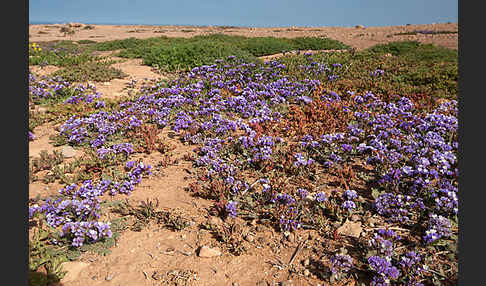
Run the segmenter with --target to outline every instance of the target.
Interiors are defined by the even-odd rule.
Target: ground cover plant
[[[102,51],[113,50],[121,50],[117,56],[132,58],[143,58],[145,64],[162,68],[170,71],[174,71],[179,69],[188,70],[193,67],[200,65],[207,65],[213,63],[216,59],[223,58],[231,55],[248,60],[254,59],[257,57],[279,53],[294,50],[317,50],[340,49],[348,49],[348,46],[338,41],[326,38],[307,37],[289,38],[259,37],[253,37],[233,36],[221,34],[211,34],[209,35],[200,35],[189,38],[179,38],[157,37],[145,39],[139,39],[131,38],[100,43],[93,45],[93,49]]]
[[[187,189],[191,194],[215,201],[210,213],[227,221],[242,219],[269,226],[285,235],[313,229],[321,238],[334,243],[321,246],[323,262],[313,262],[315,267],[328,270],[314,273],[321,280],[333,283],[355,280],[366,285],[454,285],[457,280],[458,191],[457,178],[457,55],[447,50],[413,42],[383,44],[355,54],[303,54],[266,62],[250,61],[246,58],[222,53],[211,63],[194,61],[173,81],[142,85],[135,96],[107,107],[99,101],[70,100],[86,107],[63,122],[56,137],[58,141],[86,150],[90,158],[82,165],[91,177],[67,185],[59,191],[59,197],[29,203],[29,221],[46,224],[49,230],[43,241],[73,249],[105,241],[114,235],[100,205],[106,196],[130,195],[145,176],[151,175],[152,166],[134,158],[135,154],[165,148],[154,136],[163,129],[171,129],[181,141],[194,146],[193,165],[197,179]],[[169,213],[156,211],[156,203],[148,201],[138,209],[128,204],[118,206],[118,212],[138,217],[141,224],[132,226],[139,230],[152,218],[176,229],[185,227],[171,220]],[[219,236],[234,256],[244,252],[232,230],[225,229]],[[32,104],[41,104],[47,90],[63,89],[40,84],[33,78],[31,92]],[[339,234],[338,227],[356,221],[365,228],[357,237]],[[200,48],[201,44],[185,43],[185,54]],[[36,170],[44,167],[40,162],[49,161],[45,158],[32,163]],[[153,46],[149,49],[174,49]],[[174,61],[167,60],[164,65],[169,66]],[[56,104],[70,104],[65,101]]]

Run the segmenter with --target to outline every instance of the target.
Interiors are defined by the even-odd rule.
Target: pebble
[[[210,258],[219,256],[222,254],[220,250],[217,248],[210,248],[206,246],[202,246],[199,251],[199,252],[198,256],[204,258]]]
[[[114,277],[115,275],[112,273],[111,273],[107,275],[105,279],[107,281],[111,281]]]
[[[209,222],[210,224],[218,226],[218,225],[222,224],[222,222],[221,218],[213,216],[209,219]]]
[[[310,275],[310,271],[307,269],[305,269],[303,273],[304,275],[304,276],[308,277]]]
[[[70,158],[75,156],[76,155],[76,151],[73,147],[69,146],[63,146],[61,150],[62,154],[65,158]]]
[[[303,265],[306,267],[310,265],[310,259],[308,258],[304,260]]]
[[[348,220],[346,220],[346,221],[342,226],[337,229],[337,233],[340,234],[350,236],[357,238],[359,238],[360,235],[363,230],[361,226],[361,222],[352,222]]]

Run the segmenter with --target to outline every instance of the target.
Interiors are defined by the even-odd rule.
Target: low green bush
[[[109,63],[101,61],[91,61],[85,63],[61,69],[53,73],[53,76],[61,76],[65,80],[71,82],[84,82],[89,81],[102,82],[106,82],[116,78],[123,78],[128,76],[120,70],[109,66]]]
[[[193,67],[202,65],[213,64],[216,59],[223,59],[229,56],[234,56],[249,61],[255,60],[255,57],[249,53],[243,50],[237,48],[233,45],[226,43],[201,40],[199,41],[175,43],[171,45],[167,45],[155,46],[151,48],[150,52],[143,55],[143,63],[152,66],[156,66],[166,71],[187,70]]]

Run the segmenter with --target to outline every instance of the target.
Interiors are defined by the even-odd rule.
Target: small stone
[[[115,275],[113,273],[111,273],[109,274],[105,277],[106,282],[107,281],[111,281],[114,277]]]
[[[287,236],[287,240],[292,243],[295,242],[295,234],[292,234]]]
[[[233,281],[232,286],[239,286],[239,284],[235,282],[234,283]]]
[[[218,225],[222,224],[222,222],[221,218],[213,216],[209,219],[209,223],[212,225],[218,226]]]
[[[359,216],[355,214],[354,213],[351,217],[351,221],[355,222],[360,220],[360,216]]]
[[[282,286],[292,286],[294,285],[292,280],[286,280],[288,281],[284,281],[279,284]]]
[[[61,283],[66,283],[74,281],[76,281],[78,277],[82,270],[88,266],[89,266],[89,264],[82,262],[65,262],[61,264],[63,271],[67,271],[66,275],[62,278]]]
[[[307,267],[310,265],[310,259],[308,258],[304,260],[303,264],[306,268]]]
[[[346,220],[346,221],[342,226],[337,229],[337,233],[341,235],[345,235],[350,236],[357,238],[359,238],[360,235],[362,231],[361,222],[352,222],[348,220]]]
[[[310,275],[310,271],[307,269],[305,269],[303,273],[304,275],[304,276],[308,277]]]
[[[210,248],[206,246],[204,246],[200,248],[198,256],[204,258],[210,258],[219,256],[222,254],[220,250],[217,248]]]
[[[38,107],[37,111],[41,113],[45,113],[47,110],[47,108],[43,107]]]
[[[63,146],[61,150],[62,154],[65,158],[70,158],[75,156],[76,155],[76,151],[73,147],[69,146]]]

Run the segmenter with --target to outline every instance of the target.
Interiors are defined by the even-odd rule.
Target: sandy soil
[[[309,232],[301,231],[294,237],[284,238],[282,234],[262,226],[257,227],[238,220],[234,223],[240,226],[240,237],[254,236],[244,242],[251,249],[239,257],[230,254],[210,232],[199,229],[198,225],[210,219],[208,212],[211,202],[193,197],[183,189],[193,180],[187,179],[194,170],[189,162],[183,160],[184,154],[191,153],[193,148],[167,136],[169,131],[165,130],[159,135],[176,148],[172,152],[172,159],[179,159],[178,164],[154,168],[157,174],[143,181],[128,198],[134,206],[147,199],[158,199],[160,203],[158,208],[178,212],[191,220],[193,225],[181,231],[172,231],[157,225],[151,225],[140,232],[125,231],[109,256],[99,256],[88,253],[83,254],[78,262],[64,265],[69,274],[62,281],[62,285],[71,286],[94,285],[162,285],[163,277],[186,277],[188,285],[273,285],[290,280],[292,285],[329,285],[318,277],[320,270],[310,267],[307,276],[303,274],[303,264],[306,258],[319,264],[321,255],[312,250],[318,245],[332,245],[332,241],[322,241],[314,234],[292,264],[299,272],[290,277],[287,265],[298,245],[308,237]],[[435,44],[454,49],[458,49],[458,34],[402,36],[392,35],[400,32],[417,30],[458,31],[457,23],[447,24],[355,28],[326,27],[316,28],[240,28],[153,26],[96,26],[92,29],[84,29],[87,26],[73,27],[75,34],[66,36],[59,31],[63,25],[30,25],[29,32],[31,42],[59,40],[86,40],[103,41],[130,37],[145,38],[164,35],[170,37],[189,37],[194,35],[221,32],[232,35],[289,37],[308,36],[324,36],[339,40],[359,50],[380,43],[406,39]],[[113,80],[107,83],[95,83],[103,98],[118,98],[126,92],[126,84],[131,80],[158,79],[163,78],[149,67],[142,65],[140,60],[124,60],[113,65],[128,74],[127,78]],[[29,156],[38,156],[41,150],[51,151],[61,148],[52,146],[48,138],[56,132],[53,126],[47,124],[34,129],[37,139],[29,143]],[[52,195],[61,187],[58,183],[46,184],[36,182],[29,185],[29,197]],[[222,252],[221,256],[210,258],[200,258],[196,251],[202,246],[218,247]],[[149,155],[139,155],[156,167],[163,155],[155,152]],[[57,67],[47,66],[42,68],[32,65],[31,70],[36,73],[49,74],[55,71]],[[216,225],[222,226],[224,222],[212,218]],[[120,195],[112,199],[118,200],[126,198]],[[335,285],[354,285],[344,283]],[[110,56],[110,51],[104,55]]]
[[[58,40],[70,40],[77,41],[81,40],[104,41],[133,37],[138,38],[146,38],[159,36],[176,37],[187,37],[215,33],[222,33],[230,35],[239,35],[253,37],[269,36],[294,38],[303,36],[326,37],[338,40],[359,50],[381,43],[402,40],[415,40],[425,43],[431,43],[453,49],[458,49],[458,34],[412,35],[394,35],[397,33],[418,30],[447,31],[458,31],[458,23],[443,23],[437,24],[378,27],[303,27],[279,28],[257,28],[235,27],[212,27],[176,26],[112,25],[90,25],[94,29],[86,29],[87,25],[77,24],[29,25],[29,41],[36,42]],[[65,34],[61,30],[64,26],[72,30],[75,34]]]

